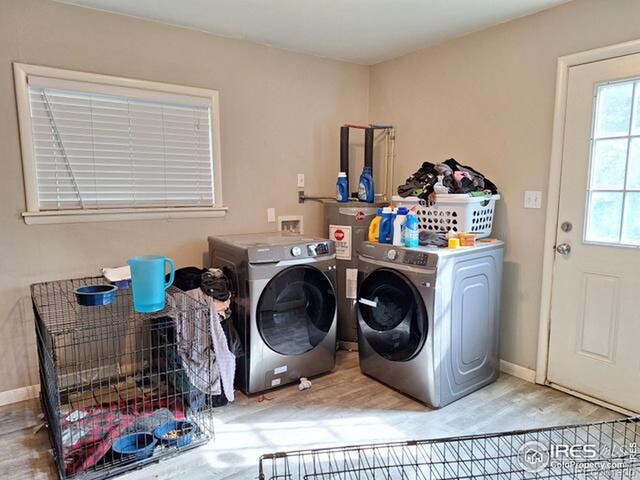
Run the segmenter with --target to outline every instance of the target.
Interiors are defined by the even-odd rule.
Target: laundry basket
[[[430,205],[426,201],[416,197],[403,198],[398,196],[392,198],[394,204],[398,207],[404,207],[408,208],[417,207],[417,214],[420,224],[420,229],[433,232],[447,232],[474,233],[479,238],[488,237],[491,233],[493,222],[496,201],[500,199],[500,194],[479,197],[475,197],[464,194],[437,194],[435,203]]]

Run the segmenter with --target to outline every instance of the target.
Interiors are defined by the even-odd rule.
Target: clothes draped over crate
[[[197,389],[207,395],[221,395],[220,374],[217,364],[217,354],[212,341],[212,329],[209,324],[210,320],[212,326],[217,319],[210,319],[210,315],[204,315],[194,318],[185,318],[181,313],[181,306],[172,299],[168,299],[169,317],[174,323],[177,352],[180,358],[181,366],[185,371],[191,384]]]
[[[174,285],[209,308],[211,312],[208,316],[209,328],[194,328],[194,325],[180,318],[179,308],[173,310],[177,313],[171,315],[175,323],[178,351],[189,380],[198,390],[207,395],[219,396],[222,404],[234,400],[234,382],[236,355],[241,355],[242,351],[238,348],[237,335],[230,320],[231,312],[230,308],[231,296],[229,282],[221,269],[200,269],[193,267],[187,267],[176,271]]]
[[[398,187],[398,194],[404,198],[414,196],[428,201],[433,202],[434,187],[440,181],[444,192],[455,194],[496,194],[498,190],[496,185],[482,174],[471,167],[462,165],[452,158],[438,164],[435,164],[425,161],[419,169],[406,180],[405,184]]]

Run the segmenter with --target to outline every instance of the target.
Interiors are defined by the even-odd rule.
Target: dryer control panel
[[[367,242],[363,242],[358,251],[360,255],[373,259],[401,265],[408,265],[416,267],[435,268],[438,262],[438,256],[424,248],[416,249],[410,249],[386,244],[382,244]]]
[[[404,250],[404,254],[403,263],[405,264],[419,266],[428,266],[429,255],[427,253],[423,252],[407,250]]]

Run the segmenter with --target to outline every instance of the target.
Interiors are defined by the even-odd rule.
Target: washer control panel
[[[323,243],[309,244],[307,246],[307,252],[308,256],[313,257],[321,255],[326,255],[330,253],[329,245],[325,242],[321,242]]]
[[[246,250],[249,264],[263,264],[294,260],[299,263],[306,259],[332,260],[335,254],[334,242],[327,239],[315,237],[307,237],[282,233],[276,234],[266,234],[246,235],[230,236],[231,240],[225,241],[223,236],[220,244],[229,244],[231,247]]]

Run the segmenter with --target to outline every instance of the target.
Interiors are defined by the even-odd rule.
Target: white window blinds
[[[28,85],[33,149],[39,210],[47,210],[215,206],[212,152],[212,114],[211,102],[207,98],[132,88],[29,76]]]

